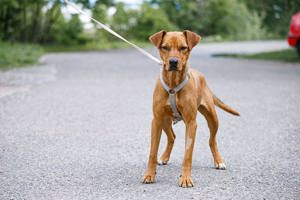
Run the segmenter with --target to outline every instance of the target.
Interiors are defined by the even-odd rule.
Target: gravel
[[[196,50],[191,59],[191,66],[201,71],[205,76],[210,87],[217,96],[240,113],[242,117],[234,117],[218,109],[220,125],[218,136],[219,149],[227,165],[227,170],[215,170],[208,144],[209,132],[204,118],[199,114],[197,136],[193,158],[193,168],[192,173],[195,187],[188,189],[179,188],[177,184],[184,152],[184,123],[179,123],[173,127],[177,136],[169,164],[165,166],[157,166],[157,183],[146,185],[141,183],[142,177],[146,169],[150,144],[151,101],[153,88],[159,72],[159,66],[131,49],[101,52],[49,54],[43,57],[43,65],[0,73],[0,199],[299,199],[300,193],[300,117],[300,65],[277,62],[224,58],[213,58]],[[163,133],[160,149],[160,153],[165,148],[166,138]],[[153,54],[155,49],[149,49]]]

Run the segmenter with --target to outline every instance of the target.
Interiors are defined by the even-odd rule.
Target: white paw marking
[[[218,163],[220,164],[216,164],[216,169],[226,170],[224,169],[226,169],[226,167],[225,163]]]
[[[163,161],[160,159],[157,161],[158,165],[166,165],[168,161]]]

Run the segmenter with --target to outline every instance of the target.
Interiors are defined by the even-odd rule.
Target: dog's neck
[[[164,69],[163,69],[162,73],[164,82],[171,88],[175,88],[177,86],[183,81],[184,81],[187,75],[189,69],[189,65],[187,63],[186,65],[182,71],[168,71]]]

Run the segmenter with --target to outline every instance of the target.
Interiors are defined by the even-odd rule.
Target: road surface
[[[196,142],[193,157],[193,168],[192,173],[195,186],[189,189],[180,188],[177,184],[184,152],[184,125],[182,121],[173,127],[177,136],[169,165],[157,167],[157,183],[146,185],[141,183],[142,177],[146,169],[150,144],[151,102],[155,80],[159,73],[159,66],[132,49],[98,52],[49,54],[43,57],[41,66],[35,66],[0,73],[0,199],[262,199],[299,199],[300,193],[300,102],[300,65],[279,62],[210,57],[214,49],[227,48],[231,50],[243,45],[226,43],[227,47],[221,44],[207,44],[199,45],[191,57],[191,66],[201,71],[205,76],[210,87],[218,97],[241,113],[241,117],[234,117],[218,109],[220,125],[218,136],[219,149],[227,165],[227,170],[223,171],[213,169],[213,161],[208,144],[209,132],[204,118],[199,114]],[[256,46],[256,53],[262,47],[266,47],[269,43],[249,43],[249,46]],[[160,152],[165,148],[166,138],[163,133]],[[279,42],[277,48],[285,43]],[[155,49],[149,49],[153,54]]]

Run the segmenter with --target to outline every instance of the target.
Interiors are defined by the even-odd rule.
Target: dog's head
[[[163,60],[164,70],[171,71],[180,71],[185,70],[185,67],[192,49],[201,39],[201,37],[195,33],[187,30],[181,32],[171,32],[161,31],[154,34],[149,38],[152,43],[159,49],[161,59]]]

